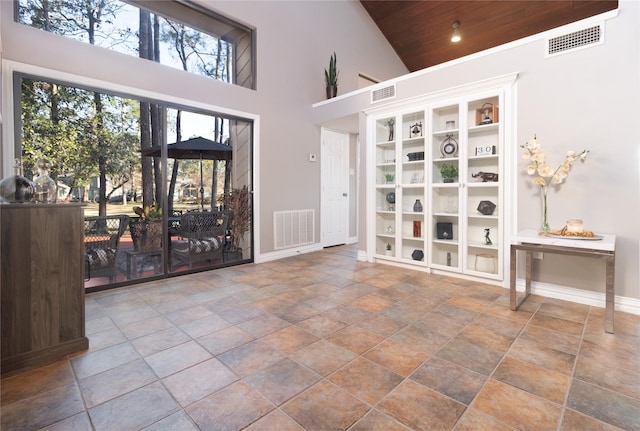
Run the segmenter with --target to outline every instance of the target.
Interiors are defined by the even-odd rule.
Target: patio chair
[[[206,261],[211,262],[217,260],[222,260],[222,255],[224,247],[225,237],[228,226],[230,214],[228,211],[212,211],[210,212],[191,212],[184,214],[180,217],[180,221],[177,233],[180,239],[171,241],[171,269],[178,264],[187,264],[191,269],[194,263]]]
[[[84,236],[85,252],[86,276],[87,280],[93,277],[109,277],[111,283],[116,280],[117,271],[116,262],[118,245],[121,237],[126,230],[129,222],[129,216],[125,215],[113,215],[111,216],[89,216],[84,218]]]

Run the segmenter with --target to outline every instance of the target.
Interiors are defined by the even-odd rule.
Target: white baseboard
[[[360,250],[358,250],[357,256],[357,260],[360,261],[364,262],[368,261],[367,255],[366,251]]]
[[[285,249],[267,253],[257,255],[253,258],[255,263],[261,263],[280,259],[307,253],[319,251],[323,249],[322,245],[320,243],[316,243],[307,246]]]
[[[352,237],[348,238],[347,243],[345,243],[349,245],[353,244],[358,243],[358,237],[356,236],[357,237]]]
[[[596,292],[539,282],[532,282],[530,293],[547,297],[569,301],[597,307],[604,308],[606,301],[604,292]],[[615,310],[631,313],[631,314],[640,315],[640,299],[619,296],[615,296]],[[525,279],[518,279],[516,282],[516,290],[524,292],[525,288]]]

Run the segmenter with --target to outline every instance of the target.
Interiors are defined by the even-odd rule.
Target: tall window
[[[70,38],[153,61],[193,73],[211,77],[217,80],[255,89],[254,31],[229,19],[202,8],[171,1],[159,1],[131,0],[127,2],[116,0],[16,0],[16,22]]]

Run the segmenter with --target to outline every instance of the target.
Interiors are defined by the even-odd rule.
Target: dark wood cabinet
[[[11,204],[0,206],[0,277],[1,361],[0,370],[3,375],[19,370],[37,367],[57,360],[68,354],[89,348],[85,333],[85,313],[83,231],[83,207],[78,204]]]

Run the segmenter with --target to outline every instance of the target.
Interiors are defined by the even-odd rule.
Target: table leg
[[[132,278],[131,275],[132,274],[131,269],[133,256],[128,254],[126,260],[127,278],[127,280],[130,280]]]
[[[510,251],[510,308],[513,312],[517,310],[517,300],[516,283],[516,279],[517,263],[516,265],[517,250],[515,246],[511,244]]]
[[[606,269],[606,292],[605,315],[605,331],[608,333],[614,333],[614,320],[615,298],[614,284],[615,268],[615,259],[613,255],[605,257]]]
[[[531,290],[531,280],[532,258],[532,254],[530,250],[525,250],[526,259],[525,292],[521,298],[517,298],[516,282],[517,268],[517,263],[516,261],[518,248],[517,245],[511,245],[510,250],[510,309],[516,312],[518,308],[530,294]]]
[[[528,297],[531,291],[531,283],[532,261],[532,252],[528,250],[526,252],[526,271],[525,290],[525,294],[524,298]]]

